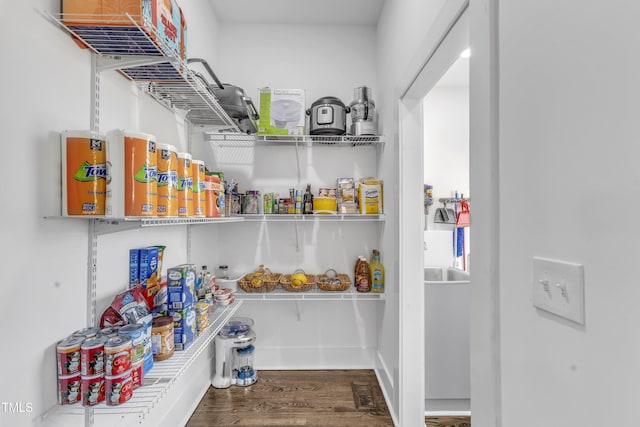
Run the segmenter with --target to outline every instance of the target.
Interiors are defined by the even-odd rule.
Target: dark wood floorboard
[[[427,427],[471,427],[471,421],[470,417],[464,416],[439,416],[437,417],[426,417],[426,421]]]
[[[188,422],[186,427],[237,426],[270,427],[279,426],[356,427],[393,427],[393,423],[374,372],[370,370],[315,370],[305,371],[296,370],[292,371],[259,371],[259,381],[250,387],[239,387],[233,386],[227,389],[210,388],[201,401]],[[442,417],[432,418],[427,419],[428,427],[470,427],[469,418],[454,417],[448,418]],[[354,394],[360,395],[368,391],[372,392],[370,398],[360,399],[360,408],[357,407]]]

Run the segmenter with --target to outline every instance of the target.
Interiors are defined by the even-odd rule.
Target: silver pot
[[[339,98],[330,96],[320,98],[313,103],[310,109],[306,109],[306,114],[310,117],[309,130],[309,135],[344,135],[346,132],[346,116],[350,110]]]

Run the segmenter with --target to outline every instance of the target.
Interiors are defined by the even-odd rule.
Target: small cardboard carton
[[[301,89],[274,89],[267,87],[259,89],[259,112],[260,118],[258,124],[258,135],[304,135],[304,130],[306,118],[305,107],[305,90]]]
[[[169,315],[173,317],[174,323],[174,338],[175,350],[186,350],[191,343],[196,339],[196,314],[194,304],[179,310],[169,310]]]
[[[178,266],[167,269],[167,301],[169,310],[179,310],[197,303],[195,292],[195,285],[196,269],[194,264],[183,264]]]
[[[101,43],[93,47],[104,53],[118,53],[125,54],[129,51],[120,51],[108,52],[109,48],[123,49],[122,41],[125,36],[124,27],[134,28],[138,26],[146,32],[158,48],[167,53],[182,59],[186,59],[186,21],[182,11],[175,0],[62,0],[63,23],[81,37],[91,37],[98,29],[102,35]],[[153,48],[153,45],[144,46],[144,39],[136,46],[141,49]],[[138,54],[142,53],[153,54],[152,52],[134,52]],[[155,31],[149,30],[150,24]],[[110,37],[113,43],[108,43]]]

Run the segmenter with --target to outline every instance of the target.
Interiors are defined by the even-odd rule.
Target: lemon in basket
[[[291,276],[291,282],[292,286],[296,287],[300,287],[305,284],[306,284],[308,279],[306,275],[302,273],[296,273]]]

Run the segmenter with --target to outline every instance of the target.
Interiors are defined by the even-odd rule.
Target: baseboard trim
[[[376,354],[376,366],[374,370],[376,376],[386,402],[390,414],[395,426],[399,426],[396,410],[392,396],[394,396],[393,377],[390,373],[384,360],[378,351]]]
[[[375,350],[371,348],[344,348],[290,347],[261,347],[256,351],[254,364],[257,370],[312,370],[359,369],[375,369]]]

